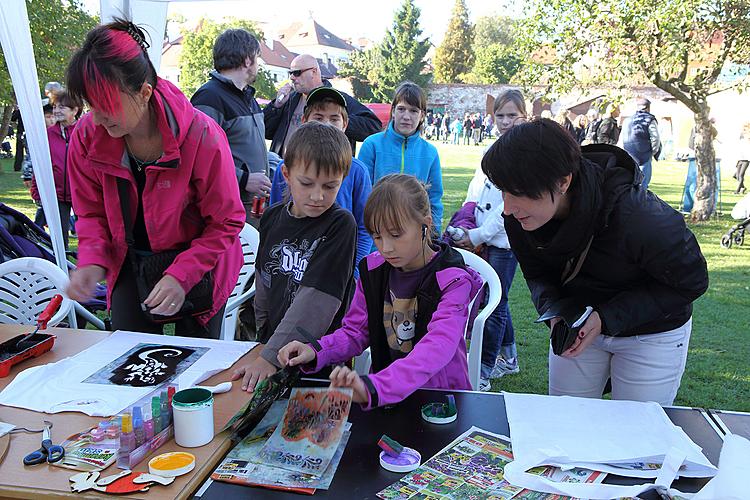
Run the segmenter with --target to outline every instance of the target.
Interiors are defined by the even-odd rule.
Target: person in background
[[[620,115],[619,107],[613,104],[609,104],[606,109],[605,113],[602,118],[596,133],[596,143],[601,144],[617,145],[621,130],[618,124],[618,118]]]
[[[553,119],[572,135],[577,138],[575,128],[569,117],[570,113],[568,109],[560,109]]]
[[[283,86],[279,91],[275,99],[266,105],[264,109],[264,117],[266,132],[266,139],[272,140],[270,149],[283,158],[285,145],[296,129],[300,126],[307,95],[314,89],[322,86],[331,87],[331,82],[322,78],[318,61],[312,55],[302,54],[293,59],[290,66],[289,75],[291,82]],[[347,102],[347,108],[349,115],[349,124],[346,134],[350,141],[353,156],[355,153],[355,143],[363,141],[369,136],[382,130],[382,124],[374,113],[351,96],[342,92]]]
[[[373,242],[364,224],[364,211],[365,203],[372,189],[372,185],[365,165],[358,159],[352,158],[348,174],[344,178],[336,198],[336,203],[341,207],[351,212],[357,224],[357,247],[354,274],[358,278],[357,264],[371,251]],[[309,94],[302,119],[302,123],[314,121],[334,126],[343,132],[348,125],[348,116],[345,99],[342,94],[333,88],[325,87],[319,87]],[[282,169],[277,167],[273,180],[270,199],[271,206],[281,202],[289,202],[289,196],[288,187]]]
[[[472,120],[472,141],[475,146],[480,144],[482,140],[482,121],[480,113],[475,113]]]
[[[432,220],[439,235],[443,210],[442,200],[443,192],[442,175],[439,156],[436,148],[420,136],[426,110],[426,95],[419,86],[411,82],[404,82],[396,89],[391,107],[390,120],[386,130],[368,137],[362,145],[357,158],[367,166],[373,186],[380,178],[391,173],[404,173],[411,174],[428,186],[428,193],[432,209]]]
[[[33,165],[28,150],[27,146],[22,165],[22,180],[26,188],[29,189],[30,195],[36,207],[36,211],[34,219],[35,224],[42,228],[47,225],[42,205],[40,196],[34,180]],[[53,110],[53,105],[49,103],[43,105],[43,112],[47,130],[57,122]]]
[[[592,144],[596,143],[596,139],[599,125],[600,127],[601,120],[599,112],[596,108],[593,107],[588,110],[586,114],[588,121],[584,139],[581,143],[583,145]]]
[[[586,135],[586,131],[588,124],[588,119],[587,115],[583,114],[577,116],[574,122],[575,129],[576,133],[576,137],[579,144],[582,144],[584,140]]]
[[[451,144],[456,145],[460,145],[460,138],[462,134],[464,125],[457,117],[452,123],[450,127],[451,133]]]
[[[708,289],[707,264],[696,239],[679,213],[640,185],[641,172],[631,157],[612,145],[595,145],[583,148],[557,124],[545,119],[515,126],[492,146],[482,160],[483,170],[504,195],[505,230],[528,285],[534,305],[540,314],[566,303],[578,309],[592,308],[571,346],[559,356],[549,349],[549,395],[601,398],[607,380],[611,378],[612,400],[653,401],[665,406],[673,404],[684,371],[692,327],[692,303]],[[555,316],[548,324],[552,329],[561,318]],[[596,162],[586,159],[589,150]]]
[[[461,128],[463,137],[463,145],[469,145],[472,131],[472,119],[469,113],[465,113]]]
[[[658,160],[661,161],[669,160],[674,158],[674,128],[671,116],[663,116],[658,128],[661,145],[661,151]]]
[[[737,161],[735,174],[732,176],[737,180],[738,184],[735,194],[744,194],[746,190],[744,181],[747,170],[750,163],[750,122],[748,122],[743,125],[739,139],[740,143],[739,153],[741,159]]]
[[[488,318],[485,324],[482,348],[482,362],[479,387],[479,391],[489,391],[491,387],[490,379],[519,372],[518,357],[513,324],[508,303],[509,293],[517,267],[517,263],[505,231],[502,213],[504,208],[503,193],[489,180],[479,165],[469,186],[465,203],[475,202],[474,218],[477,227],[472,229],[464,229],[465,237],[456,242],[456,246],[473,252],[482,245],[486,245],[486,259],[499,276],[502,292],[500,303]],[[523,96],[519,90],[511,89],[498,94],[494,102],[494,110],[495,124],[501,137],[516,125],[526,121],[526,104]]]
[[[261,219],[260,242],[257,255],[255,309],[259,341],[265,344],[261,354],[252,362],[233,371],[232,380],[242,379],[242,389],[252,393],[257,384],[284,366],[277,361],[278,350],[293,340],[310,340],[305,332],[317,338],[338,328],[351,299],[354,261],[356,254],[356,223],[351,213],[335,204],[336,197],[351,164],[351,148],[344,133],[335,127],[314,121],[301,124],[287,143],[285,162],[281,167],[291,195],[288,202],[277,204],[266,210]]]
[[[650,113],[650,100],[641,97],[636,99],[637,112],[625,121],[622,131],[622,139],[623,147],[637,162],[643,174],[643,180],[642,185],[644,189],[648,189],[652,174],[652,160],[658,157],[661,147],[658,129],[658,123],[654,115]]]
[[[68,164],[68,152],[70,140],[83,110],[83,105],[81,100],[63,89],[52,95],[54,119],[55,123],[47,129],[47,135],[50,148],[50,155],[55,186],[56,190],[59,215],[64,245],[67,251],[69,244],[69,231],[71,227],[71,212],[72,206],[71,185]],[[32,199],[40,199],[35,178],[32,177]]]
[[[175,334],[185,336],[219,338],[225,303],[237,281],[242,263],[242,252],[238,234],[244,226],[245,214],[237,189],[233,159],[224,132],[215,121],[193,107],[185,96],[171,83],[158,77],[146,51],[145,32],[128,20],[118,19],[92,29],[69,63],[66,78],[70,95],[88,102],[91,110],[78,124],[70,140],[68,159],[74,209],[78,215],[78,269],[71,274],[67,295],[74,300],[89,300],[97,283],[105,278],[113,329],[155,333],[163,332],[163,323],[154,321],[154,316],[165,316],[175,323]],[[144,277],[131,263],[163,253],[167,261],[172,251],[177,254],[144,299],[136,282]],[[210,301],[205,311],[187,311],[180,318],[187,294],[210,272]]]
[[[265,198],[269,195],[271,184],[268,174],[268,163],[263,114],[255,96],[255,89],[252,85],[257,77],[260,46],[256,38],[245,29],[229,29],[220,34],[214,43],[213,52],[214,71],[210,71],[210,80],[199,88],[191,98],[191,104],[216,121],[226,134],[232,154],[240,197],[245,208],[247,222],[257,229],[259,224],[259,216],[252,213],[253,197]]]
[[[423,186],[413,175],[391,174],[383,177],[375,186],[365,208],[366,224],[378,249],[360,263],[360,276],[353,299],[340,328],[314,342],[292,341],[278,352],[279,366],[300,366],[305,373],[316,372],[328,365],[344,362],[370,348],[372,359],[370,374],[361,376],[344,365],[334,368],[330,376],[332,387],[352,387],[353,401],[368,409],[398,403],[420,388],[436,388],[446,390],[470,390],[464,334],[470,314],[470,304],[482,286],[482,278],[465,264],[459,252],[443,243],[434,243],[430,235],[432,220],[430,202]]]

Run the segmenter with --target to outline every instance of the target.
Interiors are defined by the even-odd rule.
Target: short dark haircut
[[[328,175],[342,174],[342,179],[348,175],[352,159],[352,151],[349,141],[343,132],[331,125],[312,121],[301,125],[292,135],[286,146],[284,157],[284,162],[288,171],[304,166],[314,165],[317,173],[323,172]]]
[[[139,91],[144,83],[148,83],[155,88],[157,84],[157,75],[147,53],[146,33],[139,27],[126,19],[116,18],[113,22],[95,27],[88,33],[82,46],[71,59],[66,72],[67,89],[72,98],[87,102],[92,108],[110,114],[121,111],[122,107],[118,91],[133,94]]]
[[[575,177],[580,167],[581,157],[580,146],[571,134],[554,121],[549,119],[539,119],[526,123],[516,125],[500,137],[489,149],[482,160],[482,170],[499,189],[512,195],[540,199],[547,191],[554,198],[560,180],[569,174]]]
[[[260,45],[257,39],[249,31],[240,28],[238,29],[228,29],[219,35],[216,40],[213,49],[213,60],[214,68],[218,71],[234,69],[244,65],[247,58],[255,59],[260,54]]]
[[[43,105],[43,114],[47,115],[48,114],[52,114],[53,112],[53,105],[50,103]]]
[[[419,132],[422,128],[426,111],[427,99],[424,90],[416,84],[410,81],[402,82],[395,91],[391,107],[390,118],[393,119],[393,112],[398,104],[403,101],[412,106],[419,108],[422,112],[423,116],[418,125],[417,129]]]

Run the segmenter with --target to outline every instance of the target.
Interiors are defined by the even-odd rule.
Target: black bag
[[[139,302],[144,312],[151,321],[158,323],[170,323],[188,316],[199,316],[210,311],[213,305],[213,277],[211,271],[205,273],[201,279],[186,295],[185,300],[180,310],[172,316],[152,315],[143,303],[158,282],[163,277],[166,270],[183,250],[173,250],[145,255],[134,248],[133,226],[134,222],[130,219],[129,198],[127,192],[127,181],[119,177],[117,181],[125,231],[126,242],[128,246],[128,257],[135,275]]]

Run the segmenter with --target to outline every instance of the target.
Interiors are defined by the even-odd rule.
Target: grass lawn
[[[708,263],[711,283],[708,292],[694,304],[693,329],[686,371],[675,404],[679,405],[750,411],[750,243],[727,250],[719,246],[720,237],[735,223],[728,214],[740,197],[732,192],[737,185],[725,165],[721,209],[723,215],[704,223],[689,225],[697,237]],[[548,331],[546,327],[532,323],[537,316],[520,269],[510,291],[510,304],[518,347],[521,370],[519,374],[507,376],[493,381],[493,390],[547,394],[547,369]],[[463,202],[467,186],[480,160],[483,147],[445,145],[435,143],[439,150],[443,169],[445,217],[443,228],[452,214]],[[655,164],[651,190],[673,206],[678,208],[687,167],[687,163],[664,162]],[[35,208],[21,182],[19,173],[12,172],[12,160],[2,160],[0,174],[0,201],[20,210],[33,218]],[[75,249],[78,241],[72,238],[71,249]]]

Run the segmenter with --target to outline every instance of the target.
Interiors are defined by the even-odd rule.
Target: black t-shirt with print
[[[290,203],[278,204],[265,211],[260,223],[260,240],[256,265],[256,279],[268,289],[268,320],[259,335],[260,342],[266,342],[275,331],[293,301],[299,286],[310,287],[341,300],[342,304],[335,316],[329,331],[338,328],[349,304],[353,290],[353,270],[356,253],[356,223],[351,213],[335,204],[320,216],[313,218],[308,217],[296,218],[289,213]]]

